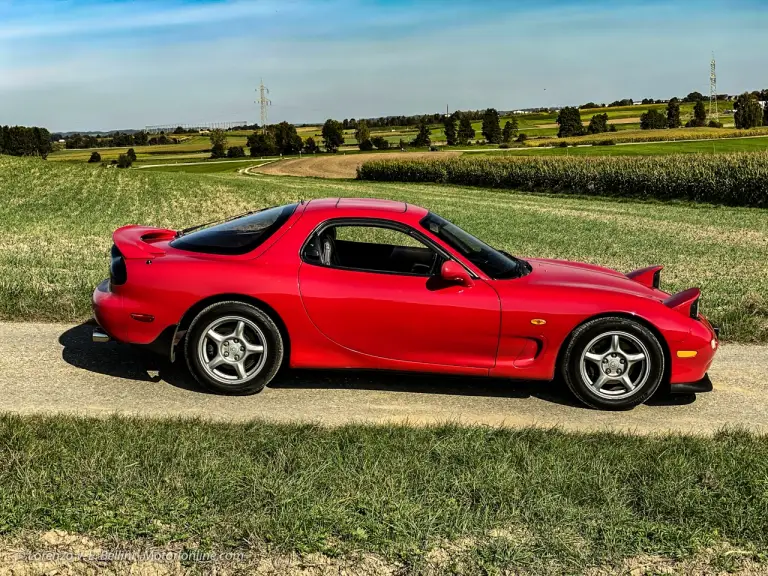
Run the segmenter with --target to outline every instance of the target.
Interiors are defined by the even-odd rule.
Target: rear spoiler
[[[697,320],[699,316],[699,301],[701,293],[700,288],[690,288],[671,296],[663,301],[664,305]]]
[[[656,265],[640,269],[635,270],[627,274],[626,276],[631,279],[649,288],[659,289],[660,285],[660,273],[664,266]]]
[[[173,239],[176,235],[176,231],[168,229],[131,225],[118,228],[113,235],[113,241],[125,259],[142,259],[159,257],[164,255],[165,251],[153,244],[157,242]]]

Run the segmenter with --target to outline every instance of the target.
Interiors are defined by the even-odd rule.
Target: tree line
[[[418,126],[424,122],[428,124],[440,124],[446,114],[441,113],[432,113],[428,114],[406,116],[402,115],[388,116],[373,118],[357,119],[353,118],[341,120],[343,130],[356,130],[360,122],[364,122],[370,128],[377,128],[401,126],[410,127]],[[473,121],[481,120],[486,110],[468,110],[461,113]]]
[[[665,112],[654,109],[647,110],[640,115],[640,126],[642,130],[671,129],[683,127],[680,109],[681,102],[695,102],[692,117],[685,123],[685,127],[705,127],[721,128],[723,124],[714,119],[707,120],[707,110],[702,95],[697,92],[689,94],[685,99],[672,98],[668,101]],[[734,124],[737,129],[748,129],[768,124],[768,104],[761,106],[760,101],[768,102],[768,90],[761,91],[745,92],[735,98],[734,105]],[[557,116],[558,137],[568,137],[612,131],[616,131],[616,126],[608,124],[608,117],[606,113],[593,115],[587,128],[583,126],[579,107],[564,107]]]
[[[16,156],[39,156],[45,159],[52,150],[50,134],[47,129],[38,127],[8,126],[2,126],[0,129],[0,154]]]
[[[644,98],[638,103],[643,105],[656,104],[665,104],[674,99],[683,103],[695,103],[701,101],[708,101],[710,98],[697,91],[693,91],[686,96],[681,98],[662,99]],[[631,99],[622,99],[611,102],[610,104],[589,102],[578,107],[581,109],[589,109],[607,107],[631,106],[637,103]],[[745,94],[751,94],[757,101],[768,101],[768,89],[756,90],[749,92]],[[738,95],[716,94],[717,101],[728,101],[737,99]]]
[[[59,134],[54,134],[51,139],[54,143],[64,139],[65,148],[70,149],[80,149],[137,146],[178,144],[180,140],[164,133],[151,135],[144,131],[140,131],[132,134],[117,132],[111,133],[104,137],[99,137],[88,134],[83,134],[77,133],[66,136]]]

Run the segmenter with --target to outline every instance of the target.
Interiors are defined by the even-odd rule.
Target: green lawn
[[[254,159],[238,160],[225,160],[217,161],[215,160],[203,161],[198,160],[191,164],[186,164],[178,165],[174,163],[165,163],[155,166],[150,164],[141,170],[146,170],[168,172],[181,172],[195,174],[235,173],[244,168],[258,166],[267,163],[257,158]]]
[[[0,533],[6,535],[54,529],[98,538],[160,546],[180,542],[190,549],[319,553],[336,557],[370,552],[407,574],[494,574],[513,569],[535,574],[582,574],[591,565],[609,569],[639,555],[683,560],[713,549],[710,564],[719,570],[738,568],[743,561],[765,562],[768,545],[768,438],[734,430],[711,437],[667,436],[644,437],[611,433],[573,434],[552,430],[467,427],[347,426],[333,429],[310,425],[265,423],[221,424],[179,420],[42,418],[1,415],[0,428]]]
[[[675,203],[657,203],[581,197],[519,193],[453,186],[424,185],[223,174],[190,174],[149,170],[119,170],[0,156],[0,319],[83,320],[90,316],[90,296],[94,286],[106,276],[112,231],[121,225],[133,223],[179,228],[252,209],[310,198],[342,195],[401,199],[428,207],[500,248],[519,255],[583,260],[625,271],[653,264],[664,264],[662,287],[672,292],[699,285],[703,291],[703,312],[722,327],[725,340],[767,342],[768,338],[768,219],[764,210]]]

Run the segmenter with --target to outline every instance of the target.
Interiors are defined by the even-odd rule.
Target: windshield
[[[454,249],[490,277],[496,279],[513,278],[521,276],[528,272],[527,264],[523,261],[496,250],[450,222],[435,214],[431,213],[421,220],[421,225]]]
[[[184,234],[171,242],[171,246],[178,249],[199,252],[217,254],[244,254],[254,249],[265,241],[286,222],[296,209],[297,203],[284,206],[269,208],[238,218],[225,221],[215,225]]]

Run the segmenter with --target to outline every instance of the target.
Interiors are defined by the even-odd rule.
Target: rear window
[[[256,248],[265,241],[285,223],[296,210],[297,203],[284,206],[269,208],[243,217],[213,225],[184,235],[172,241],[170,245],[177,249],[197,252],[217,254],[244,254]]]

